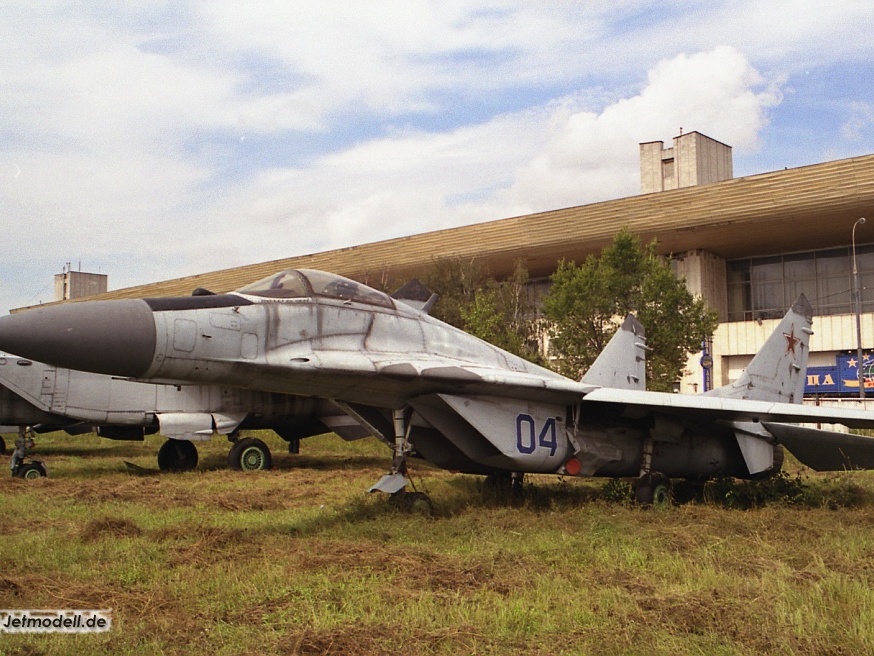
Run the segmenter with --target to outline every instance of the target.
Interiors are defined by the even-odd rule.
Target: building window
[[[801,293],[805,293],[818,315],[848,314],[853,313],[852,249],[843,248],[758,258],[748,258],[728,262],[728,287],[729,321],[779,318]],[[863,312],[874,312],[874,245],[857,247],[857,265],[859,270]]]

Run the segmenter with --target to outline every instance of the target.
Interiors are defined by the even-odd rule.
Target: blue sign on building
[[[804,392],[805,396],[823,395],[834,396],[859,396],[858,367],[858,359],[856,354],[837,354],[835,365],[821,366],[812,366],[807,368],[807,380]],[[864,354],[863,373],[866,396],[874,393],[874,354]]]

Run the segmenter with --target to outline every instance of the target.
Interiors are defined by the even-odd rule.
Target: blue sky
[[[736,177],[874,152],[874,11],[869,2],[837,0],[827,6],[802,0],[707,2],[627,2],[377,1],[368,3],[217,2],[5,3],[0,7],[0,190],[4,256],[0,261],[0,311],[53,299],[53,276],[66,265],[108,274],[111,289],[437,229],[638,194],[638,142],[670,139],[694,129],[733,146]]]

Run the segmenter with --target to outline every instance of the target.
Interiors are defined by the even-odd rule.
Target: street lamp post
[[[864,383],[864,364],[862,346],[861,323],[861,292],[856,257],[855,233],[857,226],[865,224],[866,218],[860,217],[854,224],[852,233],[853,276],[855,315],[857,339],[857,368],[859,388],[859,396],[861,400],[866,398]]]

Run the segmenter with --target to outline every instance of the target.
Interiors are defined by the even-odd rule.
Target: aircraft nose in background
[[[105,374],[135,377],[143,375],[150,365],[155,354],[156,332],[152,310],[145,301],[138,300],[80,302],[33,309],[0,318],[0,349],[9,353],[61,367]]]

